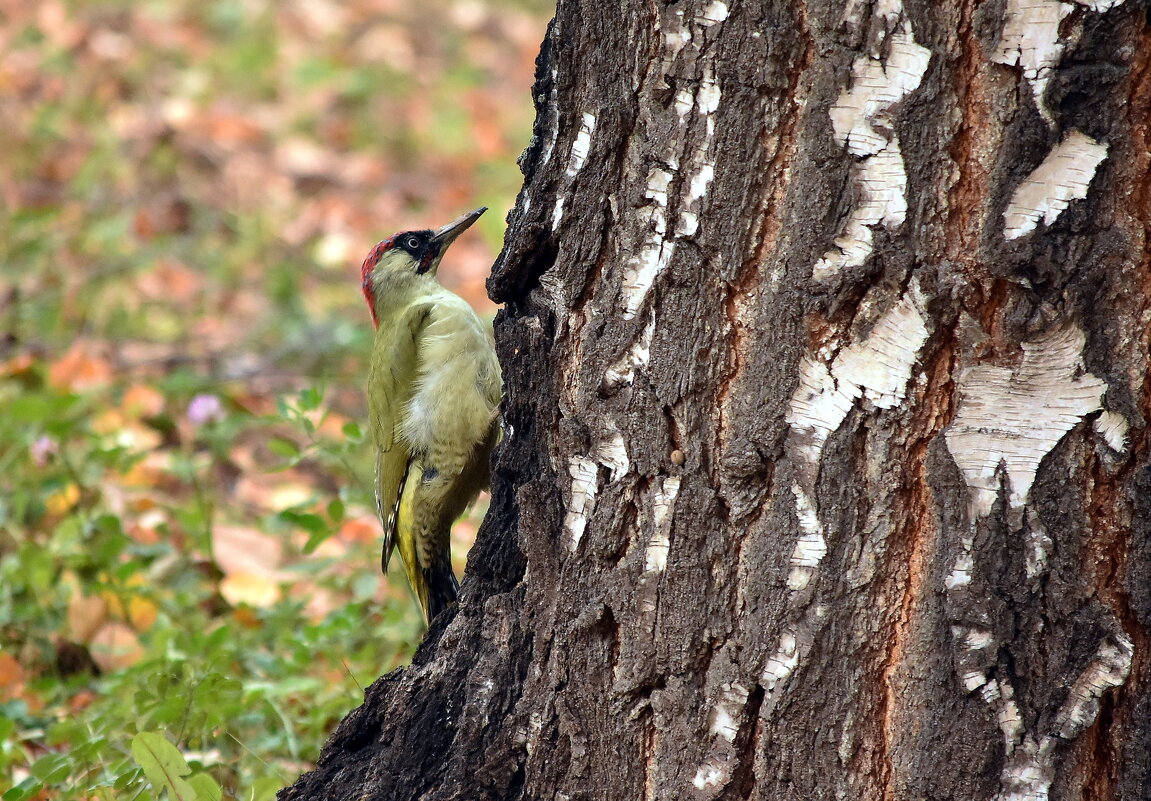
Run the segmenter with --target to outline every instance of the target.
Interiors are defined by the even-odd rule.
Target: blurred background
[[[4,799],[160,799],[164,770],[182,772],[196,796],[267,800],[311,763],[332,726],[362,700],[362,688],[409,658],[423,631],[417,608],[396,566],[387,584],[379,574],[380,527],[373,516],[362,390],[373,329],[359,285],[359,264],[376,241],[399,230],[437,226],[480,204],[491,209],[450,251],[440,272],[442,281],[490,316],[484,284],[521,180],[514,160],[530,139],[532,66],[553,6],[543,0],[0,0],[0,796]],[[454,532],[458,572],[487,502],[483,500]]]

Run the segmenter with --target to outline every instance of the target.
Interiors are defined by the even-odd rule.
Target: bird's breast
[[[427,328],[420,344],[420,363],[418,377],[408,406],[403,428],[404,435],[415,451],[443,450],[446,445],[462,454],[468,453],[487,436],[494,409],[493,398],[498,398],[498,366],[490,340],[477,319],[474,326],[467,320],[464,325],[431,324]]]

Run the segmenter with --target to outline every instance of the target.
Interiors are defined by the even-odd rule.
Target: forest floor
[[[301,0],[287,4],[261,0],[0,0],[0,410],[0,796],[6,801],[62,799],[230,798],[266,801],[311,763],[332,726],[361,700],[362,688],[409,658],[423,631],[419,614],[398,568],[385,583],[379,573],[380,530],[373,513],[362,388],[373,328],[358,285],[360,261],[376,241],[398,230],[437,226],[480,204],[491,209],[445,258],[441,279],[488,315],[495,313],[483,289],[521,179],[514,161],[531,134],[531,70],[552,7],[541,0]],[[483,511],[482,502],[454,531],[458,574]]]

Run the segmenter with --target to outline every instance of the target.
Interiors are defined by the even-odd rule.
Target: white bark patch
[[[590,151],[592,135],[596,126],[596,118],[593,114],[585,112],[582,116],[581,125],[572,146],[566,174],[569,178],[574,177],[583,167]]]
[[[1016,189],[1009,205],[1004,212],[1005,238],[1009,240],[1018,238],[1033,231],[1041,218],[1046,225],[1051,225],[1072,201],[1084,198],[1098,167],[1107,156],[1108,144],[1098,142],[1077,130],[1073,130],[1057,145],[1053,148],[1044,160]]]
[[[1093,723],[1099,712],[1099,699],[1106,690],[1123,685],[1129,675],[1134,655],[1133,641],[1121,632],[1111,641],[1104,641],[1097,650],[1095,658],[1080,675],[1071,688],[1067,698],[1056,719],[1058,736],[1066,740],[1074,739]]]
[[[693,236],[698,230],[702,202],[715,175],[715,161],[709,154],[714,136],[714,113],[718,109],[722,94],[714,75],[713,70],[709,64],[706,68],[694,96],[694,108],[705,120],[705,133],[702,140],[695,150],[691,160],[695,168],[688,182],[687,193],[680,205],[680,213],[676,227],[676,236]],[[680,115],[682,125],[685,121],[684,115]]]
[[[552,216],[552,231],[558,230],[563,217],[565,202],[565,197],[563,192],[570,188],[572,181],[585,164],[590,151],[592,138],[596,125],[596,116],[586,112],[582,114],[579,130],[572,144],[565,173],[565,188],[557,191],[557,197]],[[544,159],[545,163],[549,160],[557,137],[553,134],[546,151]],[[553,70],[553,83],[556,76]]]
[[[552,219],[552,230],[554,231],[558,230],[563,214],[563,210],[565,203],[565,197],[561,195],[557,197]]]
[[[931,51],[915,42],[909,20],[905,17],[897,30],[891,36],[886,60],[867,54],[857,57],[852,66],[852,87],[842,93],[829,112],[836,140],[857,157],[868,157],[883,150],[894,140],[889,132],[892,122],[889,109],[917,89],[930,60]]]
[[[790,429],[786,450],[795,463],[796,477],[792,487],[800,533],[790,558],[788,581],[793,609],[803,608],[800,594],[811,585],[828,550],[827,539],[815,505],[815,484],[824,445],[862,397],[877,409],[892,409],[904,400],[918,354],[928,337],[919,288],[913,287],[880,317],[866,338],[843,347],[828,366],[824,355],[809,353],[801,360],[799,384],[791,398],[785,419]],[[775,651],[767,660],[760,680],[769,703],[780,684],[796,669],[801,659],[800,638],[812,638],[823,612],[817,607],[808,618],[787,627]]]
[[[605,373],[605,386],[613,388],[624,386],[629,386],[633,383],[636,370],[646,367],[650,360],[650,350],[652,337],[654,332],[655,318],[653,313],[644,329],[628,350]]]
[[[896,304],[879,320],[866,340],[848,346],[835,358],[831,374],[840,384],[840,391],[857,399],[861,393],[878,409],[892,409],[902,402],[919,351],[928,336],[924,318],[913,301],[914,290]]]
[[[790,561],[791,567],[787,582],[789,589],[793,591],[802,590],[808,586],[822,560],[827,554],[827,545],[821,524],[804,490],[797,483],[793,485],[793,493],[796,498],[796,509],[801,533],[793,551]]]
[[[827,438],[838,428],[856,401],[862,396],[880,409],[892,409],[903,400],[917,355],[927,338],[925,319],[918,308],[917,290],[912,289],[879,319],[866,339],[843,348],[833,361],[830,370],[810,354],[800,364],[800,381],[789,406],[786,419],[792,430],[799,457],[813,467],[817,464]]]
[[[1000,706],[996,716],[999,727],[1005,738],[1008,754],[1012,748],[1021,741],[1024,731],[1023,720],[1017,705],[1014,700],[1013,689],[1011,683],[1006,681],[1000,685],[998,698]]]
[[[608,437],[600,442],[592,455],[598,463],[608,468],[610,474],[609,481],[613,483],[627,473],[630,467],[630,462],[623,437],[614,425],[608,424]]]
[[[764,690],[766,699],[770,699],[780,684],[790,676],[797,666],[799,661],[798,632],[793,628],[785,631],[782,635],[775,651],[768,659],[763,670],[760,683]]]
[[[609,472],[608,482],[613,483],[626,475],[630,468],[630,462],[623,437],[615,426],[610,421],[605,424],[608,436],[596,444],[590,456],[575,455],[569,459],[568,470],[571,480],[564,525],[568,552],[574,552],[578,547],[594,509],[599,487],[598,475],[599,467],[606,467]]]
[[[667,558],[670,548],[670,539],[658,532],[653,535],[649,542],[645,555],[645,572],[660,572],[666,569]]]
[[[987,679],[986,674],[981,671],[969,671],[964,673],[960,676],[960,680],[967,692],[971,692],[983,686],[987,683]]]
[[[1110,411],[1104,411],[1095,421],[1094,428],[1112,450],[1118,453],[1123,453],[1126,449],[1127,436],[1129,428],[1127,420],[1120,414]]]
[[[960,552],[945,585],[949,593],[970,583],[974,569],[973,540],[977,520],[990,514],[999,490],[1002,470],[1008,481],[1009,522],[1028,538],[1027,577],[1032,580],[1046,572],[1048,554],[1054,543],[1029,498],[1040,462],[1084,416],[1099,409],[1106,383],[1084,370],[1082,359],[1086,338],[1080,327],[1067,322],[1022,345],[1023,354],[1016,366],[977,365],[963,372],[958,383],[958,412],[943,436],[968,486],[967,528],[960,540]],[[996,801],[1046,801],[1054,778],[1058,743],[1078,737],[1097,718],[1101,694],[1123,683],[1129,674],[1133,653],[1132,641],[1121,632],[1101,643],[1093,660],[1080,672],[1057,716],[1053,733],[1028,732],[1009,679],[989,679],[986,672],[977,668],[959,669],[959,679],[968,693],[978,689],[984,701],[992,708],[1004,740],[1004,761]],[[989,664],[982,653],[992,650],[997,642],[989,630],[956,626],[952,629],[959,663]]]
[[[1027,539],[1028,549],[1025,568],[1027,577],[1033,579],[1042,575],[1046,570],[1048,556],[1053,545],[1053,542],[1040,518],[1033,508],[1028,507],[1026,516],[1027,522]]]
[[[996,63],[1021,67],[1024,77],[1030,84],[1036,105],[1044,119],[1052,125],[1053,119],[1043,97],[1054,67],[1061,58],[1065,44],[1059,37],[1060,24],[1073,8],[1072,4],[1051,0],[1008,0],[1004,24],[997,51],[991,58]]]
[[[681,126],[686,124],[687,115],[694,109],[695,98],[693,93],[690,89],[685,87],[678,90],[675,97],[675,109]]]
[[[659,572],[665,570],[670,549],[671,513],[679,493],[682,479],[678,476],[662,477],[654,496],[652,534],[645,552],[645,572]]]
[[[1030,86],[1039,112],[1049,125],[1054,125],[1054,119],[1044,99],[1045,92],[1054,70],[1071,38],[1060,39],[1059,32],[1063,20],[1074,8],[1073,4],[1054,0],[1008,0],[1004,24],[996,53],[991,57],[994,62],[1012,66],[1019,66]],[[1075,3],[1101,13],[1122,4],[1125,0],[1074,0]]]
[[[838,389],[831,373],[822,361],[810,355],[805,355],[799,366],[799,384],[790,401],[786,419],[796,443],[797,455],[809,466],[817,466],[825,441],[838,427],[853,406],[854,398]]]
[[[1082,354],[1086,339],[1082,329],[1070,323],[1022,346],[1024,354],[1017,368],[980,365],[965,370],[958,385],[959,408],[954,421],[944,434],[947,446],[960,469],[970,492],[971,521],[989,514],[997,494],[1000,468],[1009,476],[1011,487],[1009,501],[1012,508],[1021,508],[1027,501],[1040,462],[1084,416],[1100,408],[1105,382],[1082,369]]]
[[[710,184],[714,177],[714,165],[709,162],[704,162],[699,167],[695,174],[691,178],[689,186],[688,202],[691,203],[700,199],[705,195]]]
[[[550,162],[559,133],[557,89],[558,83],[558,71],[554,66],[551,72],[551,82],[547,104],[551,111],[553,124],[550,128],[542,157],[542,164],[546,165]]]
[[[693,786],[700,790],[720,784],[721,781],[725,781],[725,774],[722,768],[712,762],[706,762],[697,769],[697,772],[692,781]]]
[[[700,15],[695,18],[695,22],[706,27],[726,20],[729,14],[729,10],[727,4],[718,0],[713,0],[703,11]]]
[[[710,718],[709,732],[713,735],[720,737],[732,743],[738,733],[740,711],[746,703],[749,695],[748,689],[737,683],[723,685],[720,699],[713,708]]]
[[[974,568],[973,557],[971,551],[973,544],[969,537],[962,545],[960,553],[957,557],[951,572],[945,579],[944,583],[947,590],[951,590],[970,583]]]
[[[963,646],[970,650],[981,650],[989,647],[994,644],[995,640],[991,632],[984,629],[971,628],[966,630],[959,629],[957,639],[963,639]]]
[[[718,110],[721,97],[721,91],[715,79],[713,70],[709,64],[704,70],[695,99],[697,111],[705,117],[712,114]]]
[[[861,201],[853,210],[841,233],[833,242],[835,249],[827,252],[813,268],[813,279],[823,281],[833,276],[845,267],[861,265],[873,250],[873,228],[881,224],[889,230],[896,230],[905,220],[907,208],[905,197],[907,178],[898,142],[894,140],[888,147],[853,167],[853,177]]]
[[[794,592],[807,587],[827,551],[826,541],[814,502],[814,483],[823,448],[829,436],[838,429],[857,400],[864,396],[876,408],[891,409],[903,400],[916,358],[928,335],[924,318],[917,307],[916,289],[912,289],[879,319],[866,339],[843,348],[828,368],[810,353],[800,363],[800,381],[789,405],[786,420],[791,430],[790,449],[797,462],[799,478],[793,487],[801,533],[792,555],[788,585]]]
[[[1011,697],[1009,684],[1003,687],[1003,704],[998,715],[1001,729],[1005,735],[1006,757],[996,801],[1046,801],[1055,773],[1056,748],[1060,741],[1072,741],[1096,720],[1099,710],[1099,699],[1106,690],[1123,685],[1129,675],[1133,656],[1133,642],[1121,632],[1101,643],[1094,658],[1074,682],[1064,703],[1057,714],[1055,732],[1037,737],[1034,733],[1024,734],[1021,716]]]
[[[704,117],[705,132],[691,159],[694,168],[691,175],[680,186],[688,188],[679,205],[680,215],[669,237],[668,204],[668,186],[680,170],[681,149],[673,142],[662,153],[652,154],[659,164],[649,172],[645,196],[651,202],[637,213],[648,223],[648,232],[638,247],[638,254],[629,259],[623,270],[622,285],[623,319],[634,319],[659,275],[666,269],[674,253],[676,238],[693,235],[698,230],[701,203],[714,176],[715,160],[709,154],[715,130],[713,115],[719,106],[721,95],[710,61],[702,59],[704,64],[701,79],[694,92],[684,86],[675,93],[674,106],[680,127],[687,127],[693,109]],[[665,74],[672,72],[672,62],[685,47],[694,42],[691,32],[684,28],[683,11],[679,9],[663,34],[664,44],[663,65]],[[729,12],[726,3],[715,0],[688,23],[699,30],[724,22]]]
[[[664,35],[665,46],[671,56],[679,53],[691,40],[691,34],[688,30],[682,30],[671,32],[666,32]]]
[[[666,208],[668,200],[668,190],[673,177],[672,173],[660,168],[653,168],[649,173],[647,184],[644,195],[659,208]]]
[[[674,28],[669,26],[663,30],[664,49],[663,66],[665,72],[669,71],[675,58],[692,40],[692,35],[690,31],[684,28],[684,11],[680,9],[674,12]]]
[[[651,204],[640,211],[640,215],[646,215],[650,231],[641,246],[639,255],[628,262],[624,269],[622,291],[624,303],[623,319],[634,319],[659,274],[666,268],[674,251],[674,241],[666,239],[667,227],[666,211],[668,202],[668,189],[673,175],[660,167],[655,167],[649,173],[644,195]]]
[[[845,267],[861,265],[872,251],[872,227],[882,224],[891,231],[899,227],[905,220],[907,178],[898,138],[894,131],[890,108],[917,89],[930,60],[931,51],[915,43],[910,21],[904,16],[897,30],[887,38],[886,58],[863,54],[853,63],[851,88],[844,91],[829,112],[836,140],[860,160],[853,169],[853,178],[861,198],[835,242],[835,249],[828,251],[813,268],[813,279],[821,281],[832,277]],[[901,12],[901,3],[889,2],[876,9],[876,14],[886,17]]]
[[[564,522],[567,547],[569,552],[574,552],[578,547],[593,509],[598,488],[597,483],[597,465],[590,458],[583,456],[573,456],[569,461],[568,471],[571,478],[570,496]]]
[[[875,21],[884,29],[890,29],[894,27],[903,11],[902,0],[848,0],[844,8],[843,22],[850,27],[857,28],[864,22],[863,15],[869,11]]]
[[[997,681],[991,680],[984,685],[981,691],[981,696],[986,703],[991,704],[1001,698]]]
[[[683,211],[680,215],[676,233],[677,236],[689,236],[694,234],[699,229],[698,218],[696,214],[688,211]]]
[[[730,710],[721,703],[715,706],[712,711],[710,728],[709,730],[711,734],[720,736],[732,742],[738,732],[738,725],[732,715]]]

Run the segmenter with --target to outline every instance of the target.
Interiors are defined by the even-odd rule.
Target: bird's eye
[[[415,237],[410,237],[405,241],[405,246],[409,249],[414,250],[418,249],[420,244],[419,240]]]

